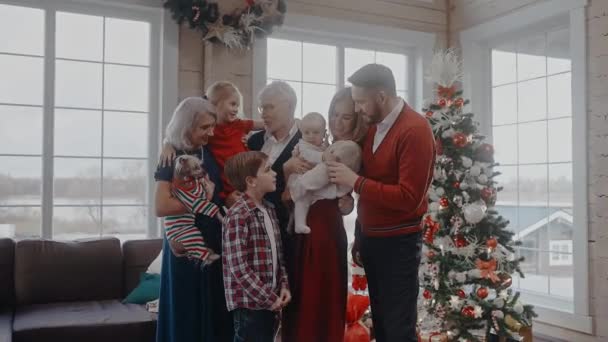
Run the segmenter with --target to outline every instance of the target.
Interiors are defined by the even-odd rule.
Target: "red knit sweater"
[[[360,196],[358,204],[358,219],[361,225],[362,233],[368,236],[393,236],[413,233],[421,230],[421,220],[428,207],[427,192],[433,178],[435,155],[435,147],[433,134],[429,124],[423,116],[416,112],[406,104],[396,120],[377,149],[375,153],[371,152],[376,131],[376,125],[370,128],[363,144],[363,166],[361,175],[356,182],[354,189]]]

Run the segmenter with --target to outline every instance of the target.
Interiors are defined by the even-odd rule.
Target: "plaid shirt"
[[[281,240],[277,217],[273,205],[265,201],[264,206],[273,222],[273,228],[278,260],[277,275],[277,287],[273,289],[273,261],[270,241],[264,225],[264,215],[248,195],[244,194],[229,210],[224,220],[222,246],[223,276],[227,306],[229,311],[239,308],[258,310],[267,310],[274,304],[279,297],[280,289],[288,289],[288,283],[282,251]]]

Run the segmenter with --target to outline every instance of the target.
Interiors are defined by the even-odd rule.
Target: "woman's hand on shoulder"
[[[159,163],[160,167],[167,167],[172,165],[173,161],[176,157],[176,151],[173,147],[173,146],[167,143],[164,143],[163,146],[159,160]]]

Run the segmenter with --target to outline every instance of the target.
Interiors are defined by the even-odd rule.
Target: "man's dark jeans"
[[[406,235],[387,237],[367,237],[362,234],[360,236],[360,253],[368,281],[373,323],[377,342],[417,342],[416,330],[417,316],[417,299],[419,291],[418,272],[420,262],[421,244],[421,233],[415,233]]]

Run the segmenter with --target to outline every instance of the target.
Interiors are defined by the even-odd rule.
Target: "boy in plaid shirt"
[[[281,240],[277,217],[273,205],[263,199],[264,195],[276,190],[276,174],[268,164],[268,156],[262,152],[252,151],[239,153],[227,161],[224,170],[227,179],[236,189],[244,194],[229,210],[224,220],[222,243],[223,276],[227,309],[233,313],[235,335],[234,342],[274,342],[275,326],[279,311],[288,304],[291,299],[282,251]]]

